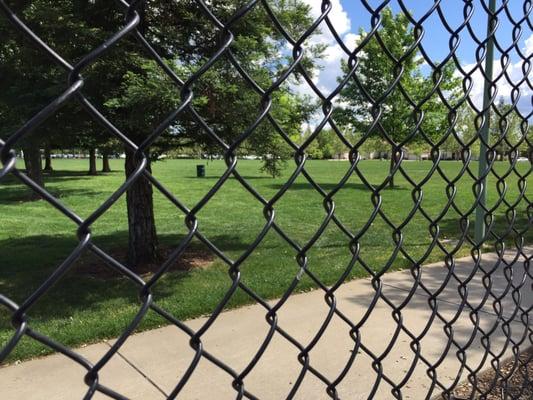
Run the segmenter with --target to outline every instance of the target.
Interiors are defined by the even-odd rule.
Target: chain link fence
[[[401,399],[415,369],[422,365],[432,385],[419,389],[420,398],[493,398],[524,399],[531,395],[533,355],[524,352],[533,344],[531,324],[531,248],[527,247],[533,211],[526,186],[531,172],[532,148],[528,121],[532,115],[531,46],[524,49],[520,43],[532,33],[531,1],[522,0],[518,16],[510,1],[459,1],[452,23],[446,0],[424,1],[426,12],[413,15],[409,1],[359,1],[368,30],[355,45],[347,43],[332,17],[339,2],[323,0],[315,21],[296,37],[288,21],[281,21],[275,9],[281,2],[264,0],[243,2],[222,19],[215,13],[216,1],[175,2],[174,7],[196,6],[217,35],[207,37],[213,49],[210,58],[187,76],[178,76],[147,38],[142,9],[148,2],[153,8],[157,2],[119,1],[125,21],[114,33],[73,63],[47,45],[26,23],[23,16],[14,12],[14,2],[0,0],[1,16],[23,37],[24,45],[33,47],[63,70],[67,78],[60,94],[1,142],[0,183],[11,175],[76,224],[78,244],[43,283],[20,304],[0,292],[0,304],[11,316],[12,336],[0,349],[0,360],[5,360],[22,339],[37,341],[84,367],[88,399],[99,393],[118,400],[126,397],[100,382],[98,373],[111,361],[151,310],[187,334],[194,357],[167,397],[177,399],[202,360],[213,364],[231,378],[236,398],[259,398],[247,388],[247,378],[277,336],[295,348],[301,369],[285,398],[296,398],[305,376],[314,375],[324,386],[315,398],[341,398],[338,389],[360,356],[370,358],[375,381],[365,398],[373,398],[385,386],[390,398]],[[17,167],[17,147],[42,125],[68,104],[77,104],[106,130],[104,134],[119,141],[135,158],[135,168],[120,187],[90,215],[83,219]],[[138,286],[139,306],[136,316],[99,361],[91,364],[79,353],[32,328],[32,310],[86,251]],[[159,122],[157,127],[140,142],[127,136],[84,91],[84,72],[118,47],[135,40],[167,76],[182,102]],[[90,227],[140,180],[145,180],[183,214],[187,233],[150,278],[138,274],[94,243]],[[163,134],[185,115],[203,130],[200,134],[221,150],[227,169],[199,202],[189,209],[151,173],[147,152]],[[195,330],[158,304],[153,288],[196,238],[226,264],[230,288],[200,328]],[[202,219],[198,214],[231,178],[237,181],[263,208],[264,224],[255,240],[238,259],[232,260],[201,231]],[[194,104],[196,84],[220,63],[230,64],[257,97],[257,114],[231,143],[220,138]],[[214,355],[202,341],[207,331],[218,329],[213,325],[238,289],[243,291],[263,308],[268,333],[245,369],[238,371]],[[239,149],[264,123],[291,148],[294,165],[289,178],[273,198],[264,198],[239,171]],[[243,19],[260,9],[286,44],[280,59],[290,54],[290,60],[268,87],[261,86],[242,66],[233,46],[240,37],[232,32]],[[273,231],[296,252],[294,278],[280,299],[270,303],[241,280],[241,265]],[[298,243],[278,224],[275,213],[278,202],[301,177],[323,198],[324,215],[321,225],[306,243]],[[278,314],[305,276],[322,292],[329,312],[310,342],[302,343],[278,322]],[[288,135],[272,110],[274,94],[296,75],[320,104],[311,124],[311,134],[300,144]],[[326,128],[331,129],[347,148],[349,163],[343,179],[329,190],[317,183],[306,165],[310,148]],[[334,285],[325,285],[309,266],[309,254],[326,229],[334,224],[342,231],[352,258]],[[344,72],[330,92],[321,88],[306,64],[306,53],[319,31],[332,37],[345,59]],[[314,364],[311,352],[321,340],[334,318],[343,321],[354,347],[338,377],[325,374],[322,365]],[[358,221],[358,231],[344,224],[335,206],[335,196],[352,175],[359,177],[374,206],[367,221]],[[356,321],[336,303],[336,294],[355,267],[366,270],[373,288],[366,314]],[[374,353],[360,333],[379,301],[387,305],[395,322],[395,332],[383,353]],[[386,223],[395,244],[391,258],[377,269],[361,255],[362,240],[376,220]],[[399,58],[385,45],[380,28],[388,5],[406,16],[414,38]],[[340,95],[348,86],[357,91],[365,106],[360,138],[352,141],[336,118]],[[389,148],[390,172],[380,185],[371,184],[362,165],[362,147],[377,134]],[[412,198],[408,218],[399,224],[382,209],[382,198],[394,176],[406,178]],[[391,78],[377,97],[358,70],[372,43],[386,56]],[[404,243],[404,228],[416,213],[422,215],[431,238],[425,257],[413,257]],[[400,334],[408,336],[413,359],[400,381],[390,377],[382,365],[394,348]],[[409,260],[410,284],[402,301],[394,300],[383,284],[397,257]],[[411,95],[402,78],[413,55],[423,63],[431,90],[417,99]],[[382,121],[393,112],[387,100],[398,95],[410,110],[407,134],[398,140]],[[407,163],[407,149],[415,139],[427,146],[431,165],[421,182],[411,178]],[[418,291],[426,294],[428,315],[421,332],[414,332],[403,321],[402,313]],[[425,183],[435,175],[445,181],[446,204],[437,216],[424,209]],[[440,44],[446,54],[438,63],[431,58],[423,38],[432,34],[427,27],[430,20],[445,30],[449,41]],[[439,251],[446,268],[437,286],[425,284],[423,263],[433,251]],[[428,356],[422,342],[433,325],[441,324],[445,339],[445,351],[436,360]],[[431,98],[437,98],[446,115],[437,139],[426,131],[423,123],[432,113],[426,106]],[[469,176],[474,200],[467,210],[456,203],[458,180]],[[451,244],[441,234],[441,224],[452,209],[460,231]],[[439,375],[439,368],[450,354],[458,361],[459,374],[450,381]],[[459,115],[466,106],[471,112],[476,133],[468,138],[461,134]],[[451,176],[443,166],[447,143],[455,145],[454,158],[461,167],[458,174]],[[439,305],[444,289],[453,286],[457,308],[449,315]],[[445,82],[446,66],[452,65],[454,78],[460,79],[460,94],[452,99]],[[459,340],[454,323],[466,312],[472,327],[467,341]],[[466,248],[470,250],[472,267],[465,276],[455,262],[459,251]],[[473,63],[465,65],[456,53],[466,37],[471,43]],[[511,43],[504,42],[496,34],[502,23],[510,25]],[[487,179],[493,179],[497,200],[490,203],[486,200]],[[477,347],[482,349],[482,363],[470,364],[468,354]],[[468,292],[477,281],[482,291],[481,299],[474,303]],[[496,317],[487,327],[481,323],[487,306]],[[502,94],[508,97],[511,105],[502,110],[497,101]],[[479,14],[486,24],[487,34],[480,35]],[[474,99],[482,86],[483,105]],[[518,121],[511,138],[510,118]],[[511,179],[517,195],[508,196]],[[493,344],[496,339],[504,341],[501,349]],[[504,210],[498,226],[495,215]],[[242,209],[242,218],[247,219],[247,209]]]

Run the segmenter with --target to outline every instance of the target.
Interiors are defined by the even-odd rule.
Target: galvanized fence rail
[[[176,74],[153,48],[140,29],[142,0],[120,0],[125,18],[114,34],[73,64],[41,40],[12,9],[12,1],[0,0],[0,13],[25,39],[26,45],[35,47],[65,71],[67,79],[62,93],[0,144],[1,165],[0,181],[11,174],[77,225],[78,245],[37,290],[19,305],[0,292],[0,303],[11,315],[14,336],[0,349],[0,360],[5,359],[24,337],[37,341],[69,358],[86,369],[87,400],[98,392],[118,400],[126,397],[99,383],[99,371],[113,358],[150,309],[187,334],[195,356],[168,398],[177,398],[203,358],[231,376],[236,398],[258,398],[246,388],[246,379],[269,347],[274,335],[280,335],[297,350],[301,370],[286,398],[295,398],[305,377],[310,373],[324,383],[324,391],[315,398],[339,398],[336,388],[348,374],[359,352],[370,357],[376,378],[370,399],[381,386],[389,387],[391,398],[402,399],[402,391],[417,365],[423,364],[432,383],[424,398],[440,395],[450,400],[459,382],[445,383],[438,373],[439,365],[448,354],[455,353],[472,386],[469,398],[487,398],[489,392],[498,385],[502,398],[520,399],[533,384],[532,377],[524,373],[520,388],[509,389],[511,375],[531,367],[533,360],[520,358],[520,354],[532,345],[531,308],[523,305],[520,294],[533,277],[525,240],[532,221],[531,202],[526,193],[526,183],[531,171],[532,149],[527,127],[531,114],[531,58],[518,43],[531,32],[531,0],[522,1],[522,15],[516,16],[510,10],[511,1],[462,1],[462,23],[454,27],[445,17],[446,0],[427,1],[427,13],[416,18],[411,15],[406,1],[361,1],[371,25],[366,37],[354,50],[344,43],[329,15],[337,2],[322,0],[320,15],[301,37],[294,37],[277,17],[269,0],[244,1],[229,20],[220,20],[212,11],[210,1],[196,0],[207,18],[219,31],[216,51],[197,71],[184,79]],[[88,218],[82,218],[16,167],[16,147],[62,107],[75,101],[112,136],[137,155],[136,171],[102,204]],[[136,316],[100,360],[93,365],[75,351],[32,328],[32,309],[70,269],[83,252],[90,252],[138,286],[140,304]],[[84,93],[83,71],[110,52],[121,42],[134,38],[169,77],[181,94],[182,103],[139,145],[134,144]],[[93,243],[91,227],[138,179],[146,179],[184,215],[188,234],[147,281]],[[192,208],[188,208],[156,179],[148,168],[146,152],[166,129],[184,114],[188,114],[223,151],[227,169],[203,198]],[[196,237],[226,264],[231,286],[201,328],[195,331],[160,306],[151,289]],[[195,85],[214,63],[230,63],[260,98],[256,120],[232,143],[226,143],[218,137],[194,107]],[[265,222],[257,238],[237,260],[232,260],[199,230],[203,221],[197,215],[230,178],[234,178],[262,205]],[[239,288],[264,308],[268,334],[245,369],[237,371],[213,355],[201,340]],[[293,58],[282,75],[267,88],[261,88],[240,65],[232,49],[234,25],[258,8],[262,8],[285,40]],[[397,225],[381,208],[382,195],[393,175],[401,175],[410,182],[413,202],[411,217],[417,211],[424,216],[433,239],[428,250],[440,249],[448,272],[439,290],[428,289],[421,280],[422,262],[413,259],[403,245],[403,224]],[[239,173],[237,152],[240,146],[262,123],[269,123],[293,150],[294,169],[287,181],[272,199],[265,198]],[[272,230],[297,252],[298,272],[282,297],[272,305],[242,282],[240,267]],[[361,239],[376,219],[384,221],[390,228],[395,245],[394,253],[411,261],[412,285],[404,303],[396,304],[382,291],[382,279],[394,261],[394,256],[377,274],[360,255]],[[321,102],[321,114],[310,137],[300,146],[291,140],[271,113],[272,95],[297,72]],[[399,332],[409,336],[414,360],[401,383],[392,379],[380,368],[399,335],[393,338],[385,353],[375,355],[359,334],[378,300],[389,304]],[[275,221],[276,204],[301,176],[323,197],[324,217],[322,224],[307,243],[301,244],[292,239]],[[329,313],[310,343],[300,343],[278,323],[277,315],[305,274],[323,292]],[[412,52],[418,52],[431,70],[427,79],[434,83],[430,96],[437,95],[448,110],[448,127],[439,141],[435,142],[420,129],[424,116],[422,109],[427,98],[417,102],[410,98],[401,83],[404,61]],[[303,64],[306,41],[320,28],[329,30],[346,56],[349,72],[331,93],[323,93]],[[306,169],[308,147],[329,125],[349,149],[349,168],[344,178],[330,191],[323,189]],[[457,287],[458,315],[466,311],[470,314],[474,333],[480,336],[487,366],[495,371],[488,389],[478,385],[476,377],[482,371],[468,364],[467,355],[473,340],[462,346],[454,337],[454,322],[440,312],[437,303],[441,291],[450,281]],[[308,253],[330,224],[336,224],[346,236],[353,257],[335,284],[327,287],[308,267]],[[322,338],[333,317],[339,317],[346,324],[355,347],[340,375],[333,380],[322,374],[320,365],[312,364],[310,352]],[[366,100],[373,117],[359,142],[352,143],[344,137],[334,118],[335,101],[348,82],[356,82]],[[371,196],[374,209],[368,221],[361,221],[361,229],[354,233],[336,216],[334,196],[353,174],[359,177]],[[377,39],[393,64],[395,77],[381,98],[372,98],[358,72],[359,61],[370,39]],[[336,304],[336,292],[356,265],[367,270],[375,292],[366,315],[359,321],[351,320]],[[393,149],[391,174],[379,187],[370,184],[359,166],[361,159],[360,146],[377,130]],[[393,3],[398,4],[414,28],[414,42],[400,59],[395,58],[379,37],[383,10]],[[413,111],[413,125],[410,135],[400,142],[394,141],[380,123],[387,97],[394,90],[402,90]],[[430,148],[431,168],[423,182],[412,181],[405,166],[405,145],[418,134]],[[421,335],[415,335],[402,322],[402,311],[418,289],[426,292],[432,315]],[[429,17],[438,19],[449,35],[448,55],[438,64],[429,57],[422,40]],[[476,273],[483,274],[484,299],[491,304],[499,317],[491,330],[478,327],[480,308],[468,301],[468,284]],[[446,182],[447,204],[439,217],[430,216],[422,206],[424,184],[436,174]],[[444,323],[448,349],[439,362],[433,363],[426,357],[421,341],[436,319]],[[462,231],[455,248],[451,250],[439,235],[439,224],[449,208],[456,211]],[[441,145],[452,137],[460,144],[460,176],[449,177],[441,165],[443,156]],[[442,85],[443,65],[453,62],[462,82],[462,95],[459,102],[451,103]],[[465,104],[476,112],[477,135],[467,141],[457,133],[457,112]],[[458,179],[467,174],[472,178],[475,201],[467,213],[455,204]],[[498,268],[504,269],[506,293],[513,293],[513,308],[510,318],[501,312],[501,294],[492,292],[493,276]],[[509,353],[495,352],[489,346],[498,326],[504,326],[505,348],[511,351],[513,364],[510,373],[498,370]],[[457,55],[457,49],[463,35],[469,35],[476,45],[476,65],[463,66]],[[465,279],[455,272],[455,257],[457,250],[466,246],[471,249],[473,274]],[[510,86],[511,108],[503,114],[497,109],[498,87],[502,82]],[[499,41],[496,33],[499,21],[505,20],[513,25],[513,42],[507,46]],[[512,113],[519,116],[521,136],[517,142],[507,139],[507,118]],[[486,177],[497,179],[498,200],[492,207],[485,204]],[[506,231],[502,234],[493,229],[493,213],[499,207],[506,207]],[[480,37],[471,21],[475,12],[485,14],[488,28],[486,37]],[[475,104],[471,96],[476,78],[485,82],[483,106]],[[508,70],[511,52],[520,58],[521,78],[513,81]],[[497,147],[503,144],[508,148],[505,172],[496,171]],[[519,195],[515,202],[506,198],[507,182],[510,176],[517,178]],[[499,260],[493,268],[485,269],[481,262],[483,251],[496,252]],[[497,115],[499,139],[491,143],[488,136],[490,115]],[[517,168],[524,142],[528,149],[528,169],[525,174]],[[522,258],[526,273],[519,283],[514,282],[512,270]],[[524,329],[521,339],[512,336],[509,325],[518,321]],[[527,209],[527,227],[517,227],[517,214]],[[474,145],[481,143],[479,171],[474,168]],[[494,73],[492,59],[495,47],[499,55],[494,62],[501,67]],[[469,230],[477,214],[475,238]],[[526,99],[526,111],[518,105]]]

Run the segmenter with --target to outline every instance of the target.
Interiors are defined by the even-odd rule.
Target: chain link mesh
[[[526,372],[519,391],[511,391],[510,377],[517,371],[526,370],[533,360],[519,356],[533,343],[533,331],[530,324],[531,305],[523,304],[523,292],[531,290],[530,252],[525,244],[532,218],[530,200],[526,193],[526,182],[531,172],[531,138],[528,134],[528,120],[531,116],[531,54],[525,54],[518,41],[531,30],[531,1],[523,1],[522,14],[517,17],[510,10],[510,0],[503,1],[493,14],[487,3],[464,0],[457,28],[446,19],[446,1],[427,1],[427,12],[415,18],[403,0],[397,2],[414,28],[415,40],[402,57],[397,59],[379,37],[383,11],[391,2],[360,1],[368,13],[370,28],[364,40],[353,50],[344,42],[331,17],[335,1],[323,0],[320,14],[300,37],[294,38],[266,0],[247,1],[226,20],[219,19],[213,12],[210,1],[195,0],[204,15],[219,32],[216,52],[198,69],[183,80],[169,67],[140,30],[142,1],[121,2],[125,16],[124,25],[116,27],[116,32],[73,65],[40,39],[11,8],[8,1],[0,0],[1,13],[25,39],[64,70],[68,77],[62,93],[1,143],[0,181],[11,174],[77,225],[78,245],[40,286],[19,305],[0,292],[0,303],[11,315],[13,336],[1,349],[0,360],[6,359],[23,337],[37,341],[71,359],[86,370],[87,399],[99,392],[115,399],[125,399],[123,395],[100,383],[99,373],[137,328],[150,309],[185,333],[195,354],[187,370],[177,381],[168,398],[177,398],[202,359],[209,361],[231,377],[236,398],[258,398],[246,388],[246,379],[265,353],[275,336],[282,337],[296,349],[301,370],[286,398],[295,398],[305,377],[311,373],[324,384],[324,392],[317,397],[340,398],[337,388],[352,368],[359,354],[370,357],[376,380],[367,398],[373,398],[380,387],[387,386],[393,399],[403,399],[402,392],[417,366],[423,365],[432,383],[422,397],[441,396],[452,400],[461,374],[450,383],[439,376],[439,367],[450,353],[455,355],[471,386],[468,398],[484,398],[499,383],[503,398],[521,399],[533,382]],[[15,147],[66,104],[75,102],[136,156],[136,169],[120,187],[87,218],[82,218],[16,167]],[[33,329],[30,318],[32,309],[71,268],[84,252],[90,252],[138,286],[140,304],[136,316],[99,361],[92,364],[74,350]],[[181,103],[138,145],[119,129],[83,92],[83,71],[110,52],[120,43],[134,37],[181,93]],[[145,179],[183,214],[188,233],[149,279],[142,278],[94,243],[91,227],[138,179]],[[147,151],[170,125],[185,114],[194,119],[215,144],[224,149],[225,171],[200,201],[190,209],[153,175],[148,167]],[[196,237],[228,266],[229,289],[202,326],[195,330],[159,305],[151,290]],[[230,63],[259,98],[257,117],[234,142],[228,143],[218,137],[193,104],[195,85],[217,63]],[[264,224],[255,240],[238,259],[233,260],[217,247],[200,229],[202,222],[198,215],[230,178],[234,179],[262,205]],[[238,371],[211,353],[201,340],[239,288],[264,308],[268,332],[253,358],[243,370]],[[264,10],[277,30],[285,39],[293,57],[281,75],[267,88],[262,88],[242,67],[232,47],[235,38],[232,30],[239,21],[258,8]],[[293,150],[294,171],[272,199],[264,198],[238,170],[238,150],[262,123],[268,123]],[[297,273],[281,298],[270,303],[242,282],[240,267],[271,231],[276,232],[296,253]],[[272,95],[295,74],[299,74],[320,101],[321,115],[311,135],[300,145],[292,140],[271,112]],[[324,217],[320,226],[305,244],[297,243],[277,222],[275,216],[276,205],[298,178],[303,177],[323,199]],[[324,295],[324,301],[329,310],[321,326],[308,343],[301,343],[279,324],[278,314],[298,285],[303,276],[309,277]],[[345,54],[349,71],[330,93],[324,93],[302,61],[309,39],[319,29],[327,30]],[[318,184],[306,167],[308,148],[328,125],[349,149],[349,168],[341,181],[329,191]],[[310,251],[329,226],[334,224],[344,233],[352,258],[334,285],[325,285],[308,266]],[[339,318],[345,325],[353,342],[353,350],[340,374],[332,378],[322,372],[322,367],[311,362],[310,354],[335,318]],[[346,138],[333,116],[338,96],[348,83],[355,84],[368,103],[371,119],[361,139],[355,144]],[[371,198],[373,209],[367,221],[360,221],[361,229],[355,232],[342,222],[336,211],[334,197],[352,176],[358,176]],[[359,63],[368,42],[376,39],[393,64],[394,78],[380,98],[373,98],[358,72]],[[354,320],[336,304],[336,293],[357,264],[370,275],[374,292],[366,314],[359,320]],[[480,133],[488,110],[472,101],[475,80],[484,78],[487,44],[492,39],[499,54],[499,70],[490,81],[491,95],[488,107],[497,117],[500,134],[497,142],[486,142]],[[378,186],[371,184],[360,165],[362,156],[360,148],[377,129],[393,150],[391,175]],[[380,300],[389,307],[397,328],[384,352],[376,355],[365,343],[360,333]],[[395,141],[381,124],[388,96],[398,90],[412,109],[413,121],[409,135],[403,141]],[[361,240],[377,220],[386,223],[392,234],[394,249],[388,261],[376,272],[371,261],[361,254]],[[381,208],[384,190],[394,175],[403,176],[411,186],[412,203],[407,218],[399,223]],[[424,99],[413,99],[401,81],[404,60],[416,51],[430,68],[431,91]],[[424,179],[416,182],[405,167],[405,147],[416,135],[430,147],[431,167]],[[394,301],[384,288],[385,275],[399,256],[409,259],[412,281],[402,302]],[[414,359],[400,382],[384,373],[383,362],[397,343],[400,334],[408,336]],[[424,119],[423,106],[430,96],[437,96],[448,111],[446,132],[437,140],[430,138],[421,127]],[[432,238],[424,257],[417,259],[405,247],[403,230],[416,214],[423,217]],[[425,23],[429,18],[438,19],[449,35],[448,53],[439,64],[430,57],[422,39],[428,33]],[[425,293],[430,314],[420,334],[413,333],[403,322],[403,312],[418,290]],[[433,215],[423,207],[424,186],[435,175],[445,182],[446,203],[439,215]],[[442,323],[447,339],[445,351],[436,362],[427,357],[421,342],[436,322]],[[442,251],[446,272],[437,288],[428,286],[422,278],[424,261],[434,249]],[[462,80],[462,97],[453,104],[442,84],[443,66],[452,62]],[[457,132],[457,111],[465,105],[475,111],[477,136],[466,142]],[[457,176],[450,176],[442,166],[443,154],[441,148],[447,139],[459,143],[461,168]],[[440,226],[449,209],[455,211],[460,230],[456,243],[451,249],[440,235]],[[475,201],[466,212],[456,203],[457,183],[464,175],[471,178]],[[464,67],[457,56],[457,47],[465,34],[476,44],[475,64]],[[439,308],[439,297],[448,284],[456,288],[456,299],[460,305],[451,316]],[[472,326],[471,338],[464,343],[456,338],[454,323],[464,311],[468,313]],[[465,246],[469,246],[474,267],[467,277],[456,270],[456,253]],[[481,191],[486,177],[495,177],[498,199],[491,207],[481,203]],[[471,221],[480,205],[484,210],[486,234],[480,244],[471,233]],[[493,31],[481,38],[471,20],[475,12],[482,12],[492,20]],[[509,85],[512,107],[504,113],[497,106],[496,86],[503,83]],[[498,22],[504,19],[513,25],[513,42],[509,45],[500,42],[495,34]],[[473,150],[481,141],[486,148],[487,168],[479,175],[474,168]],[[467,356],[475,338],[482,344],[485,362],[470,366]],[[468,289],[479,277],[485,294],[480,305],[469,302]],[[519,116],[521,137],[516,141],[508,138],[507,120],[512,113]],[[481,326],[479,315],[488,303],[498,317],[491,326]],[[509,149],[506,170],[496,169],[497,147],[503,144]],[[513,51],[521,60],[521,79],[511,78],[509,58]],[[528,170],[524,173],[518,169],[519,148],[525,143],[529,152]],[[495,374],[488,388],[480,385],[476,378],[483,368],[492,369]],[[506,230],[494,230],[493,214],[504,207]],[[494,351],[490,342],[499,331],[505,335],[505,351]],[[511,201],[506,195],[510,176],[517,178],[518,196]],[[482,250],[494,252],[498,258],[490,265],[482,263]],[[501,372],[500,367],[510,353],[513,361],[511,372]],[[503,292],[494,291],[494,279],[506,279]],[[511,325],[519,322],[523,332],[519,338],[512,334]],[[516,221],[525,208],[528,225],[521,227]],[[504,308],[502,301],[510,295],[513,304]],[[518,105],[526,99],[526,114]],[[515,268],[522,262],[524,266],[522,273]]]

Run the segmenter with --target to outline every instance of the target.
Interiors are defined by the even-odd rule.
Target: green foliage
[[[306,152],[311,159],[326,159],[341,158],[341,156],[349,151],[349,147],[346,146],[333,129],[329,129],[323,128],[305,150]],[[303,136],[296,142],[301,145],[305,141],[313,134],[313,130],[307,129]],[[352,135],[348,132],[344,132],[343,135],[349,141]]]
[[[511,150],[516,149],[523,152],[527,151],[528,143],[523,139],[527,134],[527,121],[522,118],[513,108],[511,104],[506,104],[502,97],[497,105],[493,109],[491,116],[491,120],[489,134],[491,143],[500,157],[506,156]]]
[[[374,135],[367,138],[359,148],[361,155],[365,157],[370,158],[371,153],[375,153],[380,154],[384,153],[390,150],[390,149],[386,142],[379,137]]]
[[[490,112],[489,143],[493,146],[498,156],[502,158],[508,154],[512,149],[517,149],[520,154],[527,154],[529,143],[525,140],[528,135],[528,124],[512,106],[513,105],[507,104],[502,97],[498,103],[492,106]],[[461,142],[455,138],[450,136],[444,144],[443,149],[452,152],[460,152],[464,147],[468,147],[472,150],[472,155],[477,158],[479,154],[480,139],[478,137],[484,121],[481,115],[476,112],[468,105],[464,105],[458,109],[455,131]]]
[[[342,142],[336,133],[332,130],[324,130],[317,136],[317,142],[319,147],[322,151],[322,158],[327,159],[335,158],[339,158],[341,155],[349,150]]]
[[[453,76],[454,69],[453,62],[439,66],[438,72],[434,73],[431,78],[424,76],[421,69],[423,61],[414,45],[415,35],[407,17],[402,13],[394,14],[389,7],[382,12],[381,26],[376,36],[372,37],[364,46],[355,75],[367,93],[360,89],[355,79],[351,79],[341,93],[341,101],[346,105],[336,112],[335,118],[343,125],[348,126],[361,133],[379,137],[403,146],[423,141],[425,136],[435,143],[442,140],[448,128],[447,116],[448,110],[437,94],[432,92],[434,86],[440,81],[439,87],[452,103],[459,90],[460,81]],[[365,31],[361,30],[357,45],[367,40]],[[372,121],[379,117],[379,124],[369,133]],[[349,73],[350,67],[344,62],[342,67],[344,74]],[[412,103],[417,104],[423,114],[415,112]],[[415,131],[416,124],[421,117],[422,121],[419,129]],[[390,90],[398,76],[400,83]],[[372,108],[372,102],[378,102],[380,107]],[[397,66],[395,60],[401,60],[401,68]]]
[[[135,142],[140,143],[157,127],[160,122],[181,104],[180,88],[130,35],[95,63],[83,71],[85,82],[83,90],[123,132]],[[172,3],[148,0],[140,11],[141,19],[140,30],[173,71],[184,81],[197,71],[214,55],[225,40],[224,35],[209,19],[195,0],[181,0]],[[36,0],[20,2],[14,9],[30,27],[47,43],[70,62],[74,63],[111,36],[123,23],[125,10],[116,2],[96,1]],[[11,26],[2,20],[0,32],[5,39],[0,46],[2,89],[0,96],[0,110],[17,110],[17,113],[1,112],[2,136],[7,136],[66,88],[67,73],[14,32]],[[266,104],[249,83],[242,78],[226,55],[192,85],[194,95],[193,106],[213,133],[230,145],[252,126]],[[259,87],[265,90],[277,79],[292,58],[285,50],[286,41],[273,25],[264,8],[259,5],[232,26],[233,40],[230,47],[236,60]],[[92,121],[76,103],[70,103],[63,112],[51,118],[39,133],[38,137],[54,137],[53,147],[116,147],[116,140],[109,143],[110,135]],[[200,144],[207,153],[220,153],[222,149],[197,119],[187,112],[174,121],[157,142],[152,151],[154,155],[177,148]],[[306,99],[293,93],[286,84],[272,96],[271,113],[285,132],[292,134],[310,114],[311,110]],[[245,149],[254,148],[273,168],[290,154],[278,132],[267,122],[260,125],[257,132],[243,145]],[[271,1],[271,8],[294,36],[302,34],[312,22],[308,5],[300,1]],[[243,3],[237,0],[214,2],[209,6],[221,21],[228,20]],[[323,46],[311,45],[302,64],[311,71],[323,50]]]
[[[4,17],[0,22],[0,34],[3,40],[0,46],[0,74],[1,78],[0,108],[12,111],[0,113],[0,136],[6,137],[14,131],[67,88],[67,72],[43,52],[14,30]],[[86,1],[64,1],[37,0],[19,2],[12,7],[26,24],[51,47],[69,62],[73,64],[104,40],[105,36],[101,30],[95,28],[95,16],[93,11],[97,9],[103,14],[113,8],[108,2],[98,1],[98,8]],[[60,112],[50,118],[33,133],[33,140],[38,145],[43,145],[43,137],[50,142],[52,147],[94,147],[95,141],[102,140],[100,128],[90,120],[76,103],[71,102]],[[84,90],[88,94],[94,85],[92,72],[91,68],[84,73],[89,83]]]
[[[137,145],[158,137],[144,153],[156,160],[164,152],[190,146],[201,147],[206,154],[223,154],[231,147],[235,152],[253,149],[265,162],[263,168],[274,176],[280,173],[280,165],[290,152],[278,130],[292,135],[305,119],[310,111],[303,98],[291,92],[288,84],[278,89],[276,95],[264,95],[284,72],[291,56],[286,50],[286,40],[277,29],[260,3],[231,26],[231,34],[215,25],[197,1],[181,0],[170,2],[149,0],[138,3],[139,24],[136,28],[159,55],[166,68],[173,70],[177,77],[169,77],[133,34],[128,35],[82,71],[84,81],[83,92],[126,137]],[[19,4],[16,11],[43,40],[73,65],[123,27],[126,10],[121,3],[104,0],[85,1],[81,0],[67,1],[36,0]],[[66,88],[68,73],[42,55],[42,51],[34,49],[16,35],[10,27],[1,25],[0,33],[7,33],[7,40],[0,45],[0,61],[6,61],[0,71],[15,74],[3,80],[0,98],[0,109],[16,110],[20,114],[6,113],[0,117],[1,126],[18,127]],[[147,181],[139,180],[126,192],[128,212],[130,216],[129,265],[157,259],[157,244],[153,206],[152,189]],[[76,103],[71,102],[64,110],[48,120],[48,131],[41,127],[38,138],[60,137],[62,143],[48,144],[52,147],[90,147],[92,154],[97,144],[105,150],[117,146],[116,138],[89,118]],[[312,23],[308,5],[299,0],[279,1],[270,4],[276,15],[287,21],[295,35],[303,33]],[[212,1],[209,8],[221,21],[229,21],[244,4],[241,0]],[[312,70],[315,57],[320,56],[320,46],[310,46],[302,65]],[[126,147],[126,175],[131,177],[135,164],[132,152]],[[280,118],[278,122],[265,121],[257,126],[259,119],[268,109],[272,118]],[[32,144],[34,159],[39,159],[39,147],[42,143]],[[192,102],[178,114],[177,109],[192,96]],[[205,67],[215,56],[221,58],[204,71]],[[34,170],[40,175],[40,167],[33,161]],[[14,102],[24,100],[25,109]],[[1,134],[8,135],[13,129],[7,129]],[[219,50],[229,44],[225,54]],[[253,134],[243,143],[244,139],[253,129]]]

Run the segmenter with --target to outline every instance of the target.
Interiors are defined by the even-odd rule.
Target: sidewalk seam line
[[[168,398],[168,394],[166,394],[164,390],[154,381],[139,368],[132,362],[128,359],[119,351],[115,353],[120,357],[131,367],[138,373],[143,377],[162,394],[167,398]],[[105,342],[110,348],[111,346],[108,342]]]

